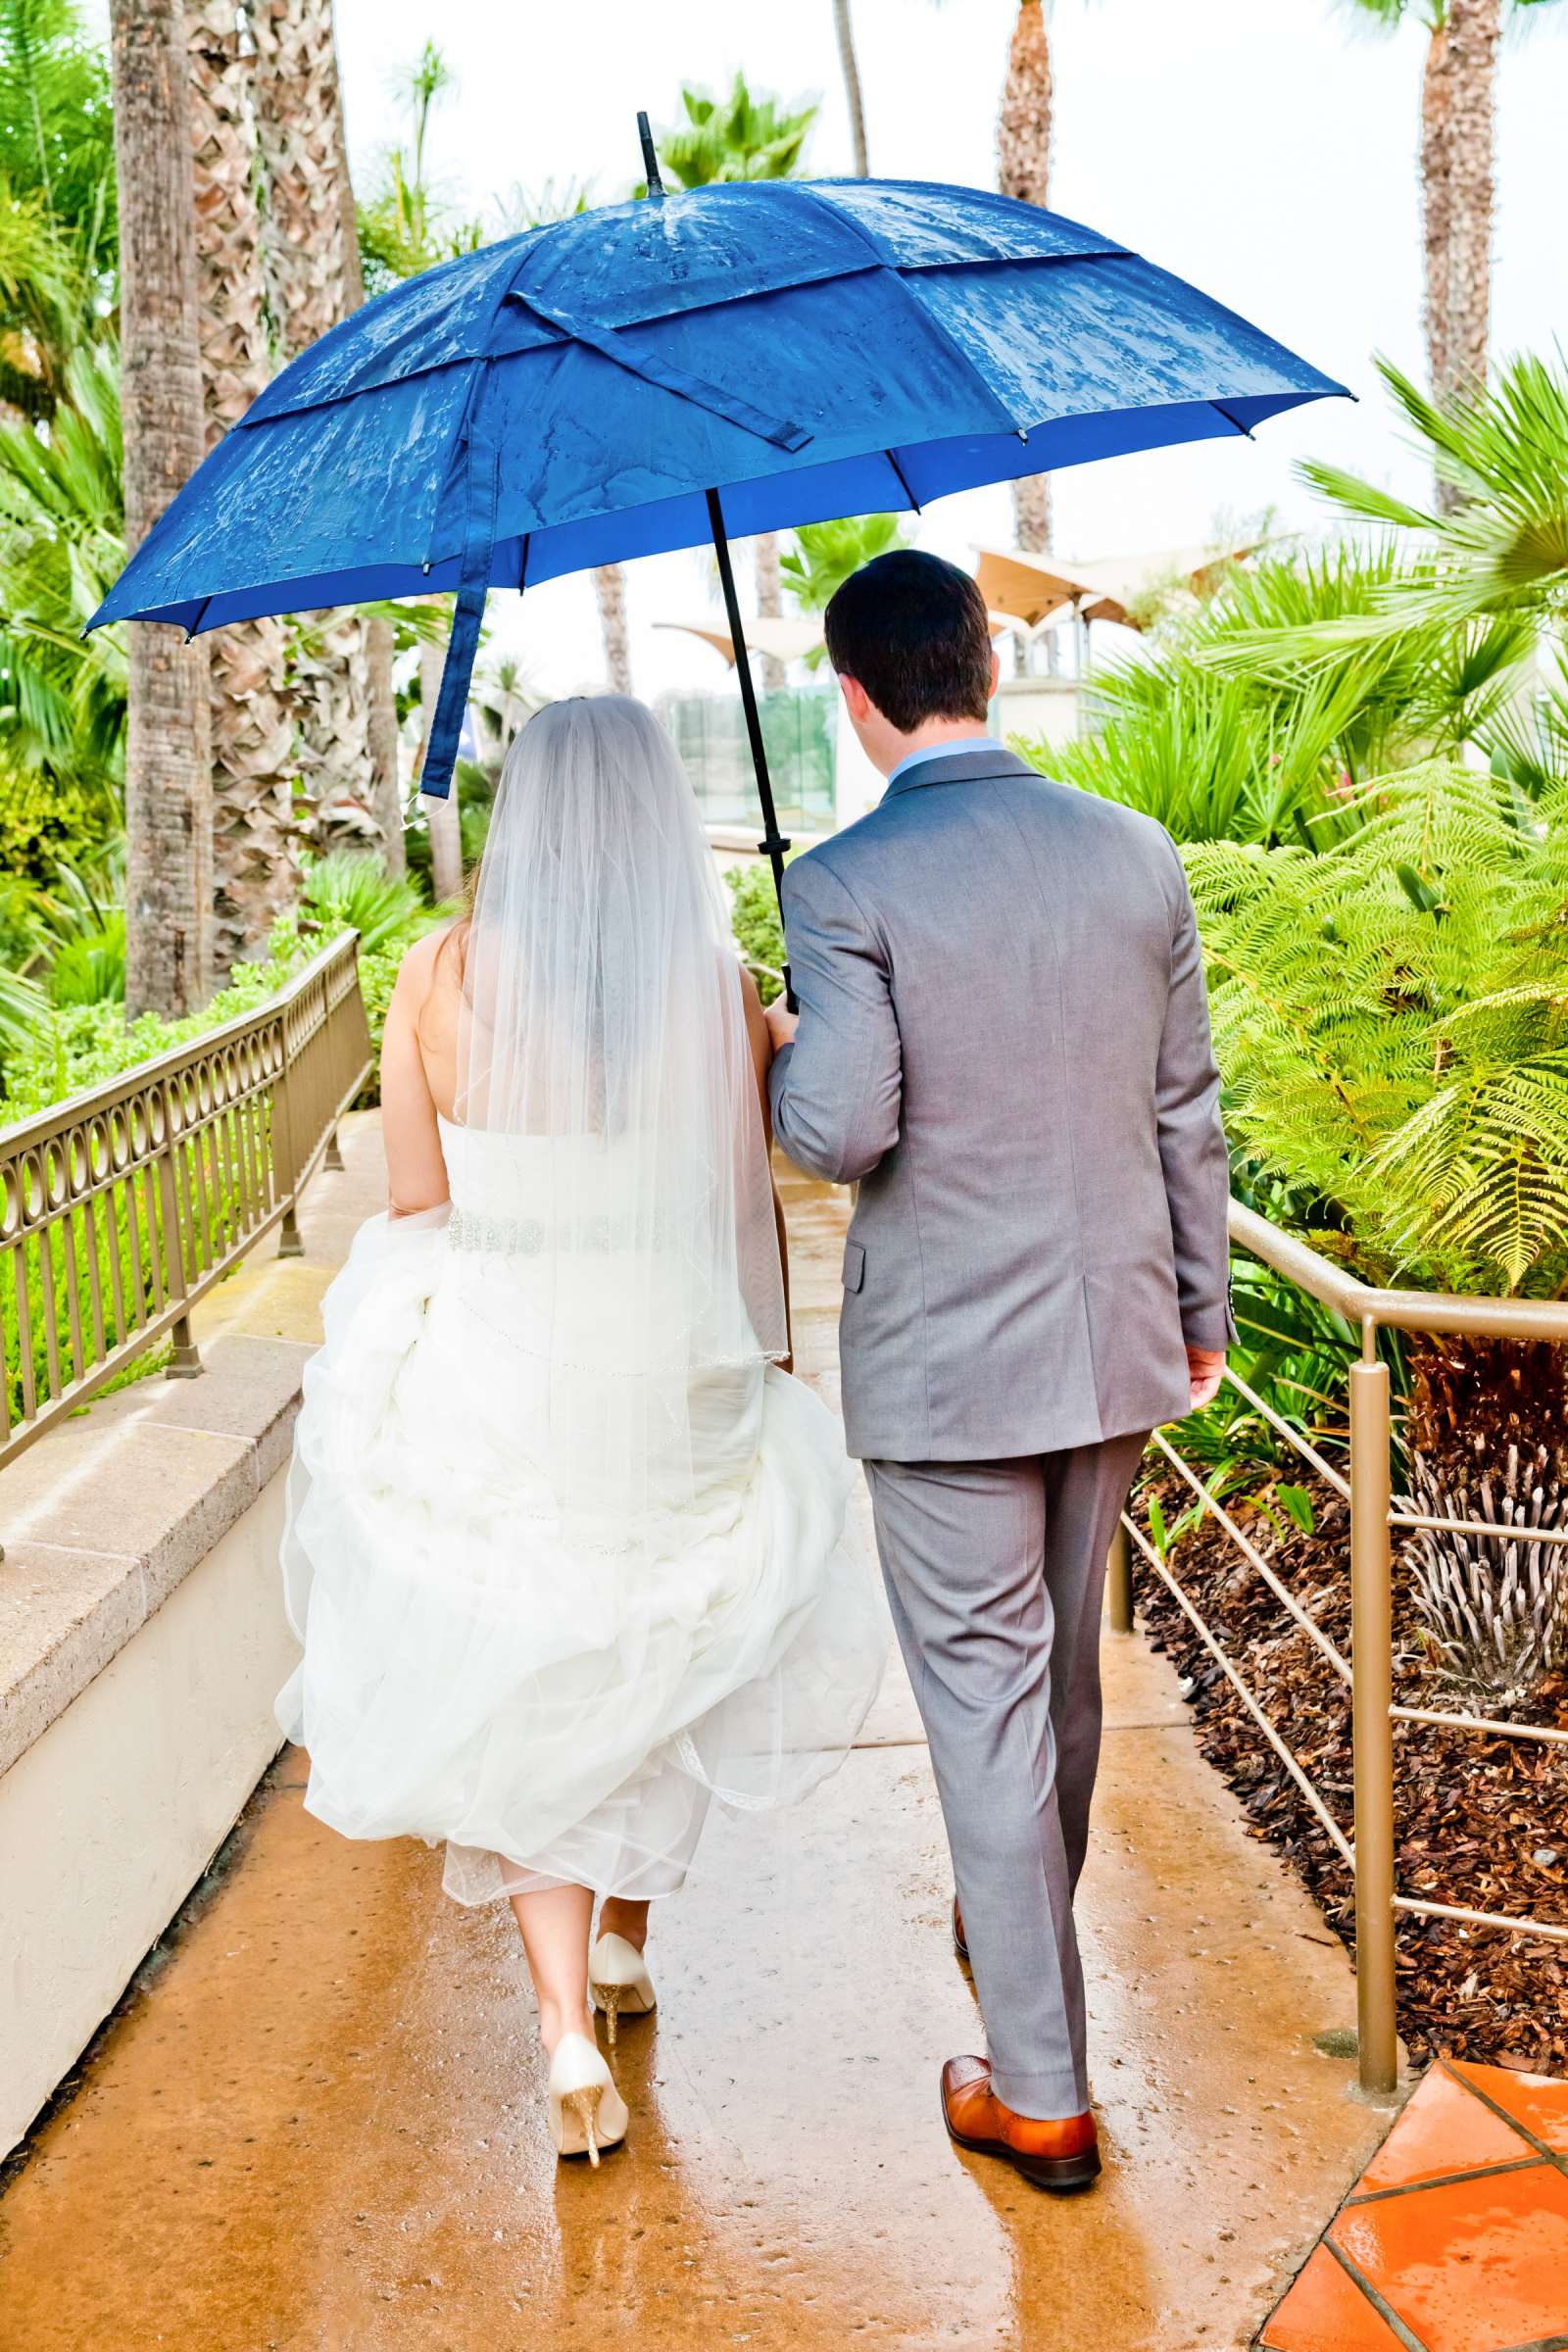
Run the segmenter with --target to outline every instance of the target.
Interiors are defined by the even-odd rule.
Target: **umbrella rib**
[[[1216,400],[1208,403],[1233,428],[1237,433],[1251,440],[1256,438],[1251,428],[1242,423],[1222,402]]]
[[[591,349],[636,377],[721,417],[727,421],[793,454],[812,439],[811,431],[791,421],[770,416],[737,395],[666,361],[654,352],[634,353],[623,345],[618,331],[548,305],[513,287],[509,297],[565,339]]]
[[[923,512],[921,503],[913,492],[903,467],[894,450],[890,447],[884,452],[913,512],[918,514]]]

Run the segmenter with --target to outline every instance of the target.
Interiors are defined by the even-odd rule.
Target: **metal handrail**
[[[1320,1255],[1298,1238],[1280,1231],[1261,1215],[1233,1200],[1229,1211],[1230,1239],[1354,1324],[1439,1335],[1492,1336],[1536,1341],[1568,1342],[1568,1301],[1529,1300],[1379,1288],[1364,1283]]]
[[[1351,1628],[1349,1667],[1164,1435],[1155,1441],[1273,1593],[1349,1686],[1351,1694],[1353,1838],[1348,1838],[1209,1625],[1132,1518],[1125,1515],[1111,1560],[1111,1624],[1127,1631],[1132,1624],[1132,1544],[1165,1584],[1298,1788],[1354,1879],[1359,2066],[1362,2087],[1383,2094],[1396,2087],[1397,2064],[1395,1921],[1399,1911],[1568,1941],[1568,1926],[1433,1902],[1399,1892],[1396,1886],[1393,1727],[1397,1720],[1553,1745],[1568,1743],[1565,1732],[1468,1713],[1396,1705],[1393,1690],[1392,1531],[1443,1529],[1528,1541],[1564,1542],[1568,1531],[1537,1530],[1497,1521],[1443,1518],[1395,1507],[1391,1485],[1391,1404],[1388,1367],[1377,1355],[1380,1329],[1568,1344],[1568,1303],[1384,1289],[1364,1283],[1234,1200],[1229,1210],[1230,1240],[1361,1331],[1362,1354],[1349,1370],[1349,1479],[1332,1469],[1310,1443],[1229,1369],[1225,1376],[1309,1465],[1321,1472],[1349,1505]]]
[[[173,1340],[172,1375],[193,1376],[202,1370],[188,1321],[192,1307],[274,1226],[282,1225],[281,1254],[299,1254],[296,1200],[371,1066],[368,1027],[359,985],[357,934],[350,931],[323,948],[277,998],[209,1033],[0,1131],[0,1329],[5,1350],[0,1389],[0,1468],[169,1333]]]

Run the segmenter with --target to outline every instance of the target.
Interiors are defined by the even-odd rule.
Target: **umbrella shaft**
[[[758,846],[769,858],[782,915],[782,881],[785,856],[792,844],[779,833],[760,714],[736,591],[727,536],[718,489],[709,489],[707,498],[710,524],[766,836]],[[787,1004],[792,1011],[797,1008],[787,961],[783,971]]]

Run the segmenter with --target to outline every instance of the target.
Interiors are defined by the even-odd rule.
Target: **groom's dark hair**
[[[845,581],[825,608],[826,648],[836,673],[855,678],[892,727],[906,735],[931,718],[986,719],[991,690],[992,655],[987,609],[974,577],[934,555],[902,548],[876,558]]]

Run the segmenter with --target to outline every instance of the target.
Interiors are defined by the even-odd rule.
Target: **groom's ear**
[[[873,707],[867,694],[858,680],[840,672],[838,680],[849,714],[853,721],[863,723]]]
[[[1000,654],[993,646],[991,658],[991,671],[990,695],[993,700],[999,691],[1002,667]]]

